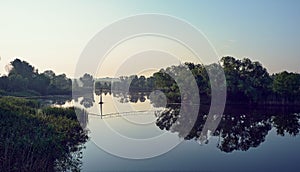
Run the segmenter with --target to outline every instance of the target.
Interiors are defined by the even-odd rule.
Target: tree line
[[[123,76],[119,78],[119,82],[96,82],[96,90],[105,89],[118,91],[141,92],[150,92],[156,90],[162,90],[168,98],[168,102],[181,102],[180,91],[178,84],[174,79],[174,76],[179,76],[183,79],[188,81],[194,79],[197,84],[202,103],[210,103],[209,100],[211,96],[211,85],[209,76],[207,70],[213,70],[221,67],[225,73],[226,82],[222,83],[218,86],[221,90],[226,87],[227,93],[227,102],[235,104],[238,103],[261,104],[300,104],[300,74],[286,71],[273,74],[269,74],[266,68],[260,63],[256,61],[251,61],[248,57],[241,60],[229,56],[221,58],[219,65],[215,63],[210,65],[196,64],[187,62],[183,64],[175,66],[175,65],[160,70],[149,77],[133,75],[131,76]],[[191,78],[185,71],[190,70],[194,78]]]
[[[292,103],[296,101],[299,103],[300,89],[300,74],[285,71],[277,73],[270,75],[264,67],[258,62],[252,62],[250,59],[246,58],[242,60],[239,60],[232,57],[223,57],[221,61],[225,74],[227,83],[227,87],[228,99],[233,101],[246,100],[249,102],[260,103],[282,103],[280,104]]]
[[[53,71],[48,70],[41,73],[27,62],[16,59],[10,63],[12,68],[7,75],[0,77],[0,95],[71,95],[72,89],[74,93],[87,92],[91,92],[95,89],[96,94],[103,90],[110,91],[151,92],[155,90],[160,90],[164,92],[167,97],[169,102],[181,102],[181,97],[179,85],[174,78],[175,75],[183,80],[188,88],[190,81],[195,80],[199,91],[198,93],[201,98],[201,103],[208,104],[211,97],[211,85],[208,70],[212,71],[221,67],[225,73],[226,82],[222,82],[217,86],[221,89],[227,88],[227,103],[272,104],[300,104],[300,74],[286,71],[273,74],[269,74],[267,70],[261,63],[245,58],[241,60],[228,56],[221,58],[219,65],[215,63],[210,65],[196,64],[188,62],[176,66],[174,65],[160,70],[149,77],[133,75],[120,77],[118,81],[108,82],[95,81],[92,75],[86,74],[79,78],[71,80],[64,74],[56,75]],[[185,71],[189,71],[193,74],[191,76]],[[213,74],[218,76],[218,73]]]
[[[72,88],[72,81],[64,74],[57,75],[51,70],[47,70],[40,74],[37,69],[36,69],[26,61],[21,61],[20,59],[16,59],[10,63],[11,69],[7,76],[0,77],[0,91],[1,95],[18,95],[22,96],[29,95],[58,95],[71,94]]]

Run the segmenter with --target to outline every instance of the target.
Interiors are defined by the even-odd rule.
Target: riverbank
[[[80,167],[80,152],[83,147],[82,146],[88,139],[86,131],[82,129],[76,115],[74,108],[55,108],[49,107],[40,109],[38,101],[21,98],[11,97],[0,97],[0,127],[0,171],[53,171],[57,170],[61,171],[70,170],[77,170],[71,168],[76,168]]]

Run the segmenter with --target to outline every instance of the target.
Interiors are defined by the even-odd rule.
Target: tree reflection
[[[277,134],[283,136],[287,133],[291,135],[295,136],[299,133],[299,129],[300,127],[299,122],[300,114],[294,113],[293,114],[287,115],[282,115],[274,116],[273,121],[274,127],[276,128]]]
[[[222,120],[220,125],[218,129],[220,138],[221,138],[220,142],[217,147],[222,151],[227,152],[231,152],[235,150],[240,150],[245,151],[252,147],[256,147],[260,145],[264,141],[266,136],[271,129],[271,124],[270,119],[266,116],[253,116],[248,114],[246,115],[238,115],[240,116],[232,115],[226,115]]]
[[[145,92],[137,92],[133,91],[129,92],[121,91],[113,91],[112,93],[113,97],[115,97],[119,99],[119,102],[124,103],[132,102],[130,103],[144,102],[146,101],[148,96],[149,96],[149,93]]]
[[[208,144],[211,136],[219,137],[217,148],[224,152],[245,151],[257,147],[265,141],[266,137],[271,129],[274,128],[278,135],[284,136],[287,134],[294,136],[298,135],[300,130],[300,126],[299,122],[300,114],[294,112],[300,112],[300,108],[296,108],[249,106],[229,106],[225,108],[224,116],[216,114],[209,118],[208,117],[210,106],[200,105],[200,110],[190,102],[184,99],[182,103],[169,103],[164,111],[155,112],[155,116],[157,117],[156,124],[161,130],[167,130],[171,132],[177,133],[179,137],[188,140],[195,140],[201,144]],[[154,107],[160,107],[160,105],[166,105],[161,102],[170,102],[164,99],[158,92],[154,95],[153,91],[149,96],[149,93],[114,91],[112,95],[118,98],[121,103],[137,103],[138,101],[143,102],[148,98]],[[220,123],[216,129],[205,127],[207,121],[213,123],[213,121],[220,118]],[[198,114],[195,120],[192,114],[196,112]]]
[[[80,104],[84,106],[85,108],[89,108],[92,107],[95,101],[93,92],[89,93],[87,93],[83,96],[81,102],[80,100]]]
[[[177,119],[180,115],[189,118],[188,111],[183,110],[180,105],[168,105],[167,109],[159,114],[155,114],[158,116],[156,124],[160,129],[164,129],[173,132],[178,133],[178,136],[187,140],[193,139],[201,143],[208,143],[209,136],[217,136],[219,139],[217,147],[223,152],[246,151],[251,148],[257,147],[264,142],[269,131],[274,127],[276,130],[278,135],[282,135],[289,134],[295,136],[299,133],[300,126],[299,121],[300,115],[296,113],[292,113],[289,111],[282,111],[274,109],[273,111],[263,108],[262,109],[256,108],[246,108],[242,109],[234,107],[224,109],[226,114],[222,116],[222,119],[217,129],[212,134],[210,130],[203,132],[203,127],[207,119],[208,108],[201,108],[198,114],[198,117],[188,135],[187,136],[183,128],[187,128]],[[273,115],[264,115],[265,113],[271,114]]]

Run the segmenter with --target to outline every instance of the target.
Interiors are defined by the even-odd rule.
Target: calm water
[[[102,116],[101,120],[101,109],[99,103],[99,96],[94,95],[87,98],[80,98],[75,101],[71,101],[77,106],[86,108],[89,113],[87,127],[90,131],[91,140],[86,143],[86,148],[83,152],[82,163],[83,161],[82,171],[300,171],[300,165],[298,156],[300,155],[300,139],[298,135],[300,127],[299,122],[300,115],[299,114],[300,110],[296,108],[282,108],[274,107],[270,108],[236,107],[227,108],[217,129],[210,138],[203,143],[199,145],[201,126],[198,131],[197,126],[203,125],[201,118],[197,120],[196,125],[188,136],[184,138],[180,136],[180,130],[172,129],[167,129],[167,125],[177,123],[168,118],[157,118],[158,114],[163,115],[165,108],[154,108],[147,98],[120,98],[108,95],[103,95]],[[156,138],[168,132],[170,137],[169,141],[173,139],[174,143],[168,142],[158,145],[143,147],[142,151],[138,142],[127,142],[112,136],[112,132],[117,133],[120,138],[124,137],[136,140],[141,140],[151,138]],[[163,154],[152,158],[138,160],[122,158],[112,154],[119,152],[123,155],[133,156],[144,150],[154,151],[159,150],[167,144],[175,147]],[[167,106],[173,110],[177,108],[176,106]],[[125,145],[129,143],[134,144],[130,146]],[[127,113],[133,111],[137,113]],[[202,118],[205,119],[205,113]],[[111,131],[107,131],[109,127]]]

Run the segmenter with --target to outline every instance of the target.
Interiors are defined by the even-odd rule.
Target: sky
[[[285,70],[293,72],[300,72],[300,0],[229,0],[225,1],[219,0],[206,1],[196,0],[119,0],[91,0],[87,1],[81,0],[63,0],[35,1],[31,0],[9,1],[0,0],[0,74],[6,74],[5,66],[15,58],[19,58],[28,62],[37,68],[42,72],[51,68],[56,74],[65,73],[71,78],[74,74],[75,68],[82,51],[90,40],[101,30],[112,23],[126,17],[140,14],[151,13],[165,14],[179,18],[191,24],[204,33],[220,57],[230,55],[241,59],[247,57],[252,60],[261,62],[271,74]],[[108,69],[104,68],[105,72],[99,72],[99,76],[112,76]],[[106,66],[115,66],[112,62],[108,62]],[[121,54],[116,61],[122,61]]]

